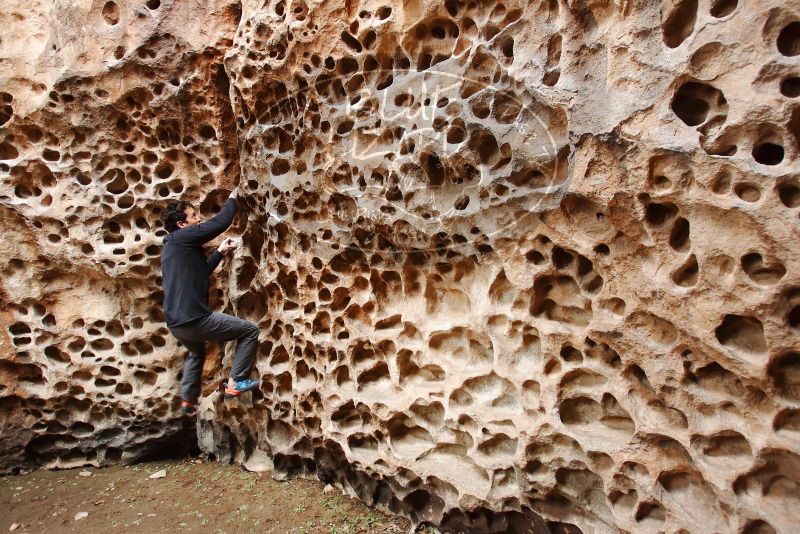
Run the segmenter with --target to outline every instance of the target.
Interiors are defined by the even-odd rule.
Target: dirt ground
[[[238,467],[191,459],[96,469],[92,468],[57,471],[36,471],[24,475],[0,477],[0,533],[12,531],[16,533],[63,532],[99,533],[114,531],[153,533],[160,532],[235,533],[408,533],[410,521],[373,510],[331,488],[325,493],[322,482],[297,479],[281,482],[273,480],[269,473],[252,473],[243,471]],[[153,480],[148,476],[166,468],[166,477]]]

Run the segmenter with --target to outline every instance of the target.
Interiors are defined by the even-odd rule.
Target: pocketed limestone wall
[[[189,198],[209,217],[237,182],[242,190],[241,212],[232,230],[244,243],[218,272],[212,298],[218,308],[256,322],[262,331],[256,370],[261,390],[224,403],[217,388],[228,367],[211,355],[197,429],[203,450],[254,469],[274,468],[276,476],[315,475],[370,503],[458,532],[791,532],[796,524],[800,477],[800,267],[797,242],[800,211],[800,4],[727,0],[468,2],[174,2],[151,0],[144,4],[107,1],[78,6],[46,3],[20,6],[12,27],[23,47],[3,38],[0,162],[0,214],[9,239],[0,244],[5,306],[1,398],[3,465],[55,465],[135,459],[188,424],[176,415],[176,381],[182,354],[162,322],[158,273],[159,201]]]

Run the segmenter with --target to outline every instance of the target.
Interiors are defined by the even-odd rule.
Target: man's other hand
[[[239,186],[236,186],[231,192],[229,196],[229,198],[234,198],[234,199],[238,198],[239,192]]]
[[[220,253],[224,254],[238,247],[239,241],[233,238],[226,238],[220,245],[218,249]]]

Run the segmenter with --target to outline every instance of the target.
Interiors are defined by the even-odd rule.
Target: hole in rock
[[[487,130],[477,130],[470,135],[469,147],[478,154],[481,163],[485,165],[491,165],[495,160],[499,152],[499,148],[495,136]]]
[[[203,125],[199,130],[200,136],[207,140],[217,139],[216,130],[210,125]]]
[[[610,254],[610,249],[608,245],[602,243],[595,246],[594,250],[596,253],[604,256]]]
[[[45,355],[48,359],[63,363],[71,363],[71,358],[57,347],[53,345],[50,346],[46,347],[44,351]]]
[[[777,530],[768,523],[762,520],[752,520],[747,523],[742,531],[742,534],[776,534]]]
[[[742,268],[751,280],[762,286],[775,285],[786,273],[786,267],[781,263],[777,261],[773,261],[765,262],[763,255],[753,252],[742,257],[741,262]]]
[[[718,18],[726,17],[734,11],[738,5],[738,0],[714,0],[711,7],[710,12],[711,15]]]
[[[120,194],[124,192],[128,189],[128,184],[125,179],[123,173],[118,171],[115,178],[110,183],[106,184],[106,188],[110,194]]]
[[[560,77],[560,70],[558,67],[560,61],[562,50],[562,38],[560,34],[554,34],[548,42],[547,51],[547,59],[545,67],[546,72],[543,78],[543,83],[548,86],[554,86]]]
[[[561,349],[560,354],[561,358],[565,361],[571,363],[581,363],[583,360],[583,356],[581,352],[574,347],[570,345],[564,345]]]
[[[522,109],[522,105],[518,98],[514,95],[506,92],[496,94],[492,102],[492,115],[500,124],[511,124],[515,121]]]
[[[102,15],[107,24],[112,25],[118,24],[120,17],[120,11],[119,7],[117,3],[113,1],[109,1],[104,4],[102,11]]]
[[[693,253],[682,266],[672,274],[672,279],[675,284],[684,287],[689,287],[694,286],[697,282],[699,270],[698,264],[696,260],[696,257]]]
[[[341,38],[347,46],[359,54],[362,50],[362,46],[360,42],[353,36],[346,32],[341,32]]]
[[[776,165],[782,162],[784,158],[784,149],[781,145],[771,142],[763,142],[755,144],[752,150],[752,155],[755,161],[764,165]]]
[[[738,183],[734,188],[734,193],[741,199],[747,202],[754,202],[758,201],[761,197],[761,192],[757,187],[747,183]]]
[[[545,176],[538,170],[526,167],[521,168],[510,175],[507,180],[516,187],[524,187],[537,188],[547,185]]]
[[[0,92],[0,126],[1,126],[10,120],[13,115],[13,107],[9,104],[13,101],[13,97],[10,93]]]
[[[716,337],[721,344],[743,352],[752,353],[765,353],[767,350],[767,345],[761,321],[753,317],[730,314],[724,316],[722,323],[715,330]]]
[[[773,424],[774,429],[779,432],[786,431],[800,432],[800,409],[785,409],[778,413],[775,418]]]
[[[663,507],[658,502],[644,502],[639,504],[634,517],[637,523],[654,526],[659,531],[657,527],[664,523],[666,517],[666,513]]]
[[[664,43],[670,48],[675,48],[681,45],[693,32],[697,14],[698,4],[698,0],[678,0],[666,18],[663,23],[663,35]]]
[[[448,129],[446,137],[447,142],[451,144],[456,144],[460,143],[465,140],[465,135],[466,131],[463,126],[455,124]]]
[[[552,261],[555,267],[559,269],[565,268],[571,264],[573,260],[573,255],[566,251],[560,247],[554,247],[552,253]]]
[[[787,399],[795,402],[800,401],[800,354],[796,352],[791,352],[780,356],[771,362],[768,368],[768,373],[774,383],[779,394]]]
[[[147,430],[148,432],[160,437],[146,441],[142,446],[141,453],[135,461],[144,463],[187,458],[196,455],[200,452],[197,442],[195,425],[185,420],[183,426],[173,430],[169,427],[164,428],[162,423],[155,423],[159,426]]]
[[[9,327],[9,331],[10,331],[12,335],[18,335],[27,334],[31,332],[30,328],[26,323],[18,322],[13,324]]]
[[[793,111],[787,126],[795,140],[796,145],[800,147],[800,107],[796,107]]]
[[[134,198],[130,195],[126,195],[118,200],[117,205],[119,208],[124,210],[130,208],[134,205]]]
[[[524,255],[528,261],[536,265],[540,265],[545,263],[546,259],[542,253],[536,250],[531,250]]]
[[[514,41],[512,37],[507,37],[503,42],[501,48],[503,55],[507,58],[513,58],[513,53]]]
[[[156,176],[162,180],[167,179],[173,174],[174,168],[171,164],[167,163],[161,163],[155,170]]]
[[[752,450],[750,445],[746,438],[736,431],[726,430],[710,436],[694,436],[691,441],[693,446],[701,450],[704,455],[714,458],[749,458],[752,454]]]
[[[583,396],[564,400],[559,407],[559,413],[561,421],[568,425],[585,425],[598,420],[602,417],[602,408],[600,404],[589,398]]]
[[[647,205],[645,212],[645,218],[647,222],[654,226],[660,226],[673,218],[678,212],[677,207],[671,204],[664,204],[652,203]]]
[[[669,242],[671,247],[672,248],[677,251],[684,251],[689,248],[690,232],[690,224],[686,219],[681,217],[676,222],[672,229]]]
[[[788,314],[786,317],[786,322],[793,328],[800,328],[800,306],[795,306]]]
[[[656,189],[660,191],[668,191],[672,187],[672,183],[670,179],[662,175],[658,175],[653,177],[653,184]]]
[[[290,163],[286,159],[280,158],[276,158],[272,165],[272,173],[275,175],[282,175],[287,173],[290,169]]]
[[[19,157],[19,152],[15,146],[7,142],[2,142],[0,145],[0,160],[13,160]]]
[[[470,197],[465,195],[456,200],[454,204],[454,208],[457,210],[465,210],[468,205],[470,201]]]
[[[711,85],[694,81],[682,84],[673,97],[671,104],[671,108],[682,121],[689,126],[697,126],[705,122],[710,111],[718,111],[723,112],[727,111],[727,102],[722,92]]]
[[[722,195],[726,194],[730,190],[732,178],[729,172],[723,170],[718,173],[714,179],[711,184],[711,189],[715,194]]]
[[[800,96],[800,77],[791,77],[785,79],[781,82],[780,89],[781,94],[785,96],[790,98],[794,98]]]
[[[476,99],[471,104],[471,109],[474,115],[479,119],[486,119],[490,114],[490,109],[488,105],[484,102]]]
[[[354,121],[348,119],[344,121],[338,126],[336,131],[338,135],[343,135],[351,131],[354,125]]]
[[[779,34],[777,40],[777,46],[778,50],[782,55],[789,56],[795,56],[800,54],[800,22],[796,21],[784,27]]]
[[[624,315],[626,308],[626,304],[624,300],[620,298],[616,297],[612,297],[604,302],[601,306],[605,309],[616,315],[620,316]]]

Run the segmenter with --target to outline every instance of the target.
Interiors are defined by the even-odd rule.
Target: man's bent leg
[[[182,342],[190,352],[184,363],[181,385],[181,396],[183,400],[194,403],[199,398],[203,367],[206,355],[205,350],[205,343],[202,341],[197,341],[181,339]]]
[[[199,320],[192,328],[195,337],[200,337],[204,340],[223,341],[237,340],[237,345],[231,371],[231,377],[235,382],[247,378],[255,358],[258,342],[259,328],[253,323],[224,313],[213,313]]]
[[[235,381],[243,380],[248,378],[255,358],[258,343],[259,329],[256,324],[245,321],[249,326],[238,339],[230,376]]]

